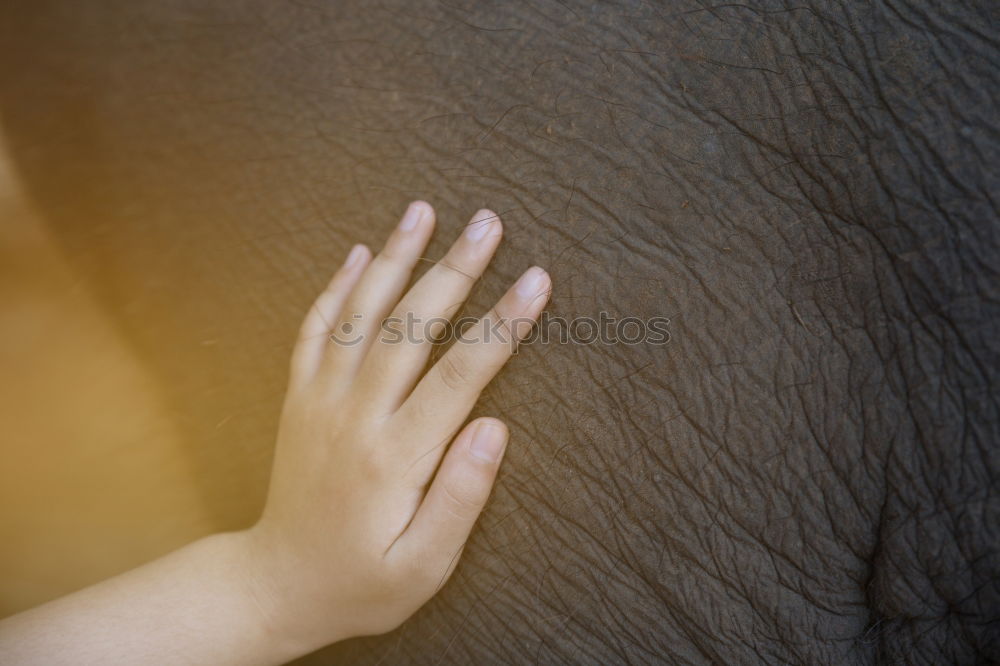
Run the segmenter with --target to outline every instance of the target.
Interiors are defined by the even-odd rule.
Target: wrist
[[[309,590],[302,576],[302,565],[294,553],[281,546],[281,540],[264,527],[259,524],[247,530],[224,534],[238,554],[239,565],[234,568],[247,597],[249,607],[255,615],[260,635],[266,637],[269,652],[276,652],[285,663],[350,636],[342,630],[336,614],[328,605],[316,603],[315,590]]]
[[[296,621],[296,606],[288,594],[290,586],[284,579],[286,569],[277,553],[252,529],[220,534],[215,537],[225,540],[227,548],[232,554],[232,575],[234,584],[245,601],[245,606],[251,622],[262,648],[268,654],[270,663],[286,663],[322,647],[324,643],[311,640],[301,623]]]

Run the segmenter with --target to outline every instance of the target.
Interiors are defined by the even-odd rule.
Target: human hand
[[[399,625],[440,589],[453,570],[472,527],[488,497],[509,435],[504,423],[492,418],[476,419],[457,433],[484,388],[509,358],[517,341],[526,336],[548,300],[551,283],[546,271],[534,266],[424,374],[432,343],[427,340],[407,340],[381,327],[388,314],[403,319],[409,312],[420,321],[453,317],[495,252],[502,236],[502,224],[494,212],[479,211],[449,251],[399,300],[435,226],[434,210],[424,202],[413,202],[379,255],[373,258],[366,246],[356,246],[306,317],[292,360],[290,386],[282,414],[270,491],[261,519],[246,535],[253,596],[266,616],[268,629],[299,654],[347,637],[385,632]],[[348,323],[353,344],[338,344],[329,334],[342,332]]]

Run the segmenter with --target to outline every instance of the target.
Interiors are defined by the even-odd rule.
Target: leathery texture
[[[72,262],[91,279],[137,349],[149,359],[190,443],[193,471],[221,528],[246,525],[262,502],[288,355],[300,315],[353,241],[379,243],[411,197],[433,201],[442,224],[428,256],[440,256],[451,235],[478,206],[494,207],[504,217],[508,239],[467,309],[478,313],[530,262],[547,266],[556,284],[550,311],[562,316],[670,317],[668,345],[535,345],[525,348],[485,394],[476,412],[506,419],[513,437],[497,489],[451,583],[393,634],[347,642],[312,655],[304,663],[982,663],[1000,661],[1000,524],[997,384],[1000,332],[996,4],[927,1],[719,4],[693,2],[320,2],[111,0],[98,4],[54,0],[8,10],[0,28],[3,116],[19,164]]]

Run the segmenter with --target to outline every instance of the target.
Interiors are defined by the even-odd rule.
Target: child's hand
[[[476,419],[455,436],[483,389],[510,356],[517,340],[528,334],[547,301],[551,285],[545,270],[531,267],[489,312],[424,373],[432,344],[426,340],[407,340],[380,327],[387,316],[426,321],[453,316],[493,255],[502,235],[502,223],[492,211],[480,211],[445,256],[399,300],[434,228],[434,212],[426,202],[412,203],[380,254],[373,258],[366,247],[357,245],[306,318],[292,361],[291,382],[282,417],[269,497],[260,522],[246,534],[256,600],[267,616],[270,629],[300,653],[346,637],[385,632],[399,625],[442,586],[454,568],[471,529],[489,495],[509,435],[505,426],[493,418]],[[422,324],[411,331],[422,335]]]
[[[356,247],[305,320],[292,361],[291,380],[280,427],[270,493],[261,520],[249,531],[208,536],[143,566],[0,622],[0,662],[23,664],[280,664],[342,638],[392,630],[442,587],[455,566],[470,530],[488,498],[508,436],[506,426],[494,419],[476,419],[455,436],[481,392],[533,325],[548,299],[550,279],[541,268],[529,269],[487,315],[467,330],[434,366],[423,373],[431,348],[422,326],[412,327],[382,326],[382,322],[448,320],[454,315],[495,251],[502,233],[497,215],[481,210],[443,260],[430,269],[400,302],[399,298],[434,228],[434,214],[427,203],[413,203],[380,255],[372,259],[366,247]]]

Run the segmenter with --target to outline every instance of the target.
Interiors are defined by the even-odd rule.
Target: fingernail
[[[464,233],[467,239],[473,242],[477,242],[485,238],[497,219],[497,215],[491,211],[485,210],[481,210],[474,216],[473,220],[468,224]]]
[[[354,246],[350,252],[345,262],[345,267],[350,267],[359,262],[364,253],[364,246],[359,244]]]
[[[501,429],[487,423],[481,423],[475,429],[470,446],[470,451],[472,455],[486,462],[492,463],[496,463],[499,459],[503,451],[505,444]]]
[[[416,203],[411,203],[398,225],[398,229],[402,231],[408,231],[412,230],[416,227],[422,216],[424,207]]]
[[[538,267],[532,267],[522,275],[515,285],[515,291],[518,297],[522,299],[529,299],[538,295],[541,291],[545,282],[546,272],[542,269]]]

